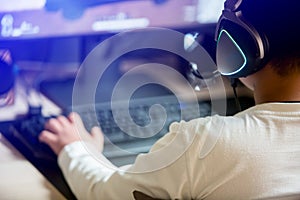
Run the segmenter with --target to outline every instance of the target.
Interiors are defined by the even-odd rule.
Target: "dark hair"
[[[245,19],[251,23],[256,29],[266,35],[268,39],[270,47],[271,53],[276,53],[278,50],[281,55],[282,50],[293,51],[299,48],[299,39],[300,31],[299,27],[300,11],[300,0],[243,0],[241,7],[242,12]]]
[[[300,72],[299,60],[300,54],[299,48],[300,42],[300,28],[299,24],[300,14],[300,0],[243,0],[241,7],[242,12],[245,19],[254,26],[257,30],[265,35],[268,40],[269,46],[269,59],[272,65],[277,72],[282,75],[285,75],[292,72]]]
[[[295,51],[289,54],[284,54],[279,56],[273,56],[273,58],[271,58],[269,62],[272,68],[276,71],[278,75],[282,76],[286,76],[291,74],[298,73],[300,74],[300,51]]]

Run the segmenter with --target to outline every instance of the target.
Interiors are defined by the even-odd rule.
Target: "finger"
[[[71,112],[68,117],[69,120],[79,128],[84,128],[84,125],[82,120],[79,114],[75,112]]]
[[[80,118],[79,114],[76,112],[71,112],[68,116],[69,120],[74,123],[77,119],[78,121],[78,118]]]
[[[43,142],[49,145],[50,146],[55,143],[56,143],[58,138],[57,135],[53,134],[53,133],[46,130],[44,130],[44,132],[43,130],[39,136],[39,141],[42,142]]]
[[[91,130],[91,136],[98,141],[104,141],[104,138],[103,133],[100,127],[95,126],[95,128],[94,126]]]
[[[62,130],[62,126],[60,122],[55,118],[52,118],[48,120],[45,124],[44,128],[50,131],[50,132],[57,133],[61,131]]]
[[[66,126],[70,125],[71,121],[70,123],[69,119],[64,116],[61,115],[57,117],[58,122],[62,124],[61,125],[65,127]]]
[[[50,147],[56,155],[58,155],[62,149],[63,148],[60,144],[59,146],[59,139],[57,135],[52,133],[53,132],[50,132],[46,130],[44,130],[44,132],[43,130],[39,136],[40,143],[41,142],[43,142],[50,146]]]
[[[101,131],[100,127],[94,127],[91,129],[91,133],[90,133],[92,137],[94,140],[94,142],[97,148],[100,152],[102,152],[104,147],[104,136],[102,130]]]
[[[75,122],[76,115],[79,115],[75,112],[71,112],[68,116],[69,120],[73,123]]]

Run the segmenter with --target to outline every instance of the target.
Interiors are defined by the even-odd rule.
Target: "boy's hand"
[[[50,119],[45,125],[45,130],[40,133],[39,140],[49,145],[54,152],[58,155],[63,148],[67,145],[76,141],[86,141],[95,145],[96,148],[102,153],[104,142],[103,133],[99,127],[93,127],[90,133],[86,130],[80,117],[77,113],[72,113],[67,117],[63,116],[59,116],[55,118]]]

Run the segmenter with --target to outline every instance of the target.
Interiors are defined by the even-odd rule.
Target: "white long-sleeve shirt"
[[[232,117],[215,116],[197,119],[186,122],[173,123],[170,127],[169,132],[153,146],[150,153],[139,155],[134,164],[121,168],[114,167],[103,155],[96,156],[92,148],[87,148],[88,144],[81,142],[76,142],[66,146],[60,154],[58,160],[60,166],[68,183],[76,196],[80,199],[133,199],[132,191],[137,190],[153,197],[165,199],[210,199],[214,200],[231,199],[274,199],[300,199],[300,103],[267,103],[255,106]]]

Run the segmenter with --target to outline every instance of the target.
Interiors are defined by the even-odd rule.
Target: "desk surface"
[[[8,139],[6,130],[2,129],[0,132],[0,163],[0,196],[1,200],[35,199],[41,199],[45,200],[50,199],[60,200],[65,198],[49,180],[26,158],[15,147]],[[25,102],[26,97],[23,89],[20,84],[16,84],[15,89],[15,97],[13,105],[0,108],[0,120],[1,122],[13,120],[19,115],[27,113],[28,107],[26,100]],[[56,106],[45,98],[41,96],[41,102],[43,106],[45,105],[43,112],[46,116],[61,111]]]
[[[47,179],[28,161],[1,135],[0,136],[0,175],[1,179],[0,184],[0,195],[2,200],[35,199],[41,199],[45,200],[50,199],[60,200],[61,199],[65,199],[61,193],[57,191],[55,187],[47,181]]]

